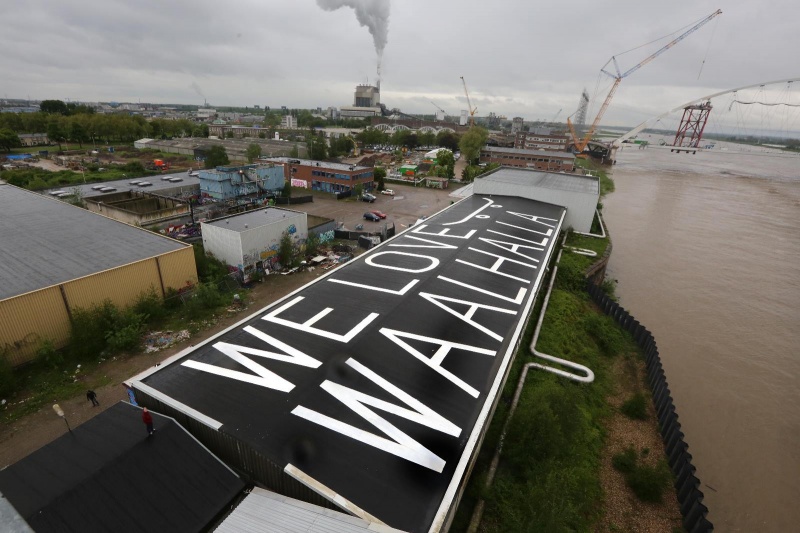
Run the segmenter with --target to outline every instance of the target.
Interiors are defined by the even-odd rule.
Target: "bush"
[[[632,419],[641,420],[647,419],[647,399],[640,391],[622,404],[620,411],[626,416]]]
[[[613,356],[625,350],[625,340],[623,332],[613,321],[610,317],[594,313],[586,314],[583,322],[583,326],[586,331],[595,341],[602,354],[606,356]]]
[[[120,311],[112,304],[109,299],[99,305],[88,309],[75,309],[72,313],[72,330],[69,349],[71,356],[79,360],[97,359],[106,349],[107,345],[106,332],[112,331],[119,322]]]
[[[40,343],[36,351],[36,361],[43,365],[57,368],[61,366],[64,361],[63,354],[55,349],[53,342],[48,339],[44,339]]]
[[[309,233],[305,243],[305,253],[308,255],[316,255],[319,248],[320,243],[320,239],[318,234],[313,233]]]
[[[10,362],[8,361],[4,352],[0,352],[0,399],[4,399],[8,395],[12,393],[16,388],[17,377]]]
[[[615,469],[625,474],[628,474],[636,470],[637,466],[637,454],[633,447],[629,446],[627,449],[620,453],[616,454],[612,457],[612,464]]]
[[[210,312],[226,303],[226,297],[219,290],[215,284],[202,283],[197,285],[195,292],[187,301],[184,308],[187,316],[191,319],[201,318],[207,316]]]
[[[146,324],[155,324],[167,317],[168,311],[161,297],[156,292],[152,286],[150,292],[142,292],[131,307],[131,310],[135,313],[147,317]]]
[[[203,282],[212,282],[217,281],[227,276],[229,272],[226,264],[218,260],[212,256],[206,254],[202,244],[194,244],[193,247],[197,271],[199,279]]]
[[[138,347],[147,316],[136,313],[130,309],[119,315],[119,320],[113,329],[105,332],[108,349],[114,352],[132,350]]]
[[[661,461],[658,465],[654,466],[642,465],[638,466],[635,470],[626,476],[626,480],[629,486],[637,497],[642,501],[651,502],[661,502],[664,490],[669,486],[671,474],[665,462]]]

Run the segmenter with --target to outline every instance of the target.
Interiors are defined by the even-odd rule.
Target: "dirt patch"
[[[605,514],[596,527],[596,532],[615,532],[660,533],[673,531],[673,528],[681,528],[682,519],[675,491],[671,488],[665,490],[662,503],[641,502],[627,486],[624,476],[612,466],[612,457],[631,446],[639,453],[639,461],[648,465],[655,465],[665,457],[662,439],[657,429],[656,414],[650,398],[650,392],[645,385],[645,366],[643,360],[633,353],[616,359],[612,368],[616,385],[614,394],[606,400],[614,409],[614,413],[606,422],[606,441],[601,460],[601,482],[605,497]],[[646,420],[632,420],[618,411],[623,403],[638,392],[644,393],[648,400]]]
[[[286,276],[273,274],[257,285],[249,292],[245,308],[235,312],[225,310],[214,319],[210,327],[168,348],[152,353],[139,353],[114,357],[104,362],[93,371],[80,379],[96,392],[101,406],[93,407],[84,394],[58,402],[64,411],[69,424],[73,428],[90,419],[120,400],[128,400],[127,390],[121,382],[147,369],[190,346],[196,344],[234,324],[325,273],[321,268]],[[65,422],[54,414],[49,405],[36,412],[0,428],[0,468],[15,463],[68,431]],[[95,383],[110,383],[104,386],[95,388]]]

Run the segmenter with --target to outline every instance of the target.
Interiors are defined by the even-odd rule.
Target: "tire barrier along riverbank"
[[[630,333],[639,347],[644,351],[647,377],[649,383],[669,466],[675,478],[675,485],[685,530],[689,533],[704,533],[713,531],[713,525],[706,517],[709,509],[703,504],[704,495],[700,488],[701,482],[695,475],[696,469],[692,464],[692,456],[689,452],[673,402],[655,340],[652,334],[625,309],[606,295],[601,288],[591,282],[587,282],[587,290],[592,299],[605,314],[613,318],[617,324]]]

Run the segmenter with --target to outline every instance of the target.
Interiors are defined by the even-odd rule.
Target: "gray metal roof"
[[[574,192],[595,194],[599,194],[599,179],[596,177],[562,173],[545,172],[529,169],[521,169],[509,167],[503,167],[478,179],[485,183],[490,182],[506,183]]]
[[[221,218],[208,222],[204,222],[201,224],[223,228],[237,232],[242,232],[246,230],[268,225],[276,222],[300,216],[305,217],[305,213],[292,210],[274,207],[263,209],[258,209],[239,214]]]
[[[358,518],[279,495],[269,491],[255,487],[251,492],[216,529],[214,533],[261,533],[265,531],[285,533],[357,533],[378,532],[383,533],[402,532],[384,525],[370,523]]]
[[[299,161],[298,165],[305,166],[321,167],[319,169],[343,170],[352,171],[363,171],[372,170],[371,167],[352,165],[341,163],[337,163],[286,157],[272,157],[265,160],[278,163],[288,163],[291,161]]]
[[[533,150],[499,147],[485,146],[480,150],[496,153],[506,153],[520,155],[527,155],[547,157],[553,157],[563,159],[575,159],[575,155],[569,152],[562,152],[539,150]]]
[[[64,282],[183,248],[185,244],[158,235],[105,217],[51,198],[9,185],[0,185],[0,300]]]

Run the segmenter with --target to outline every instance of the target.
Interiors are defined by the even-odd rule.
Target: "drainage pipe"
[[[596,238],[606,238],[606,231],[605,231],[601,215],[598,209],[596,209],[596,212],[601,231],[600,235],[588,232],[580,232],[574,231],[573,233],[580,234],[578,235],[583,235]]]

